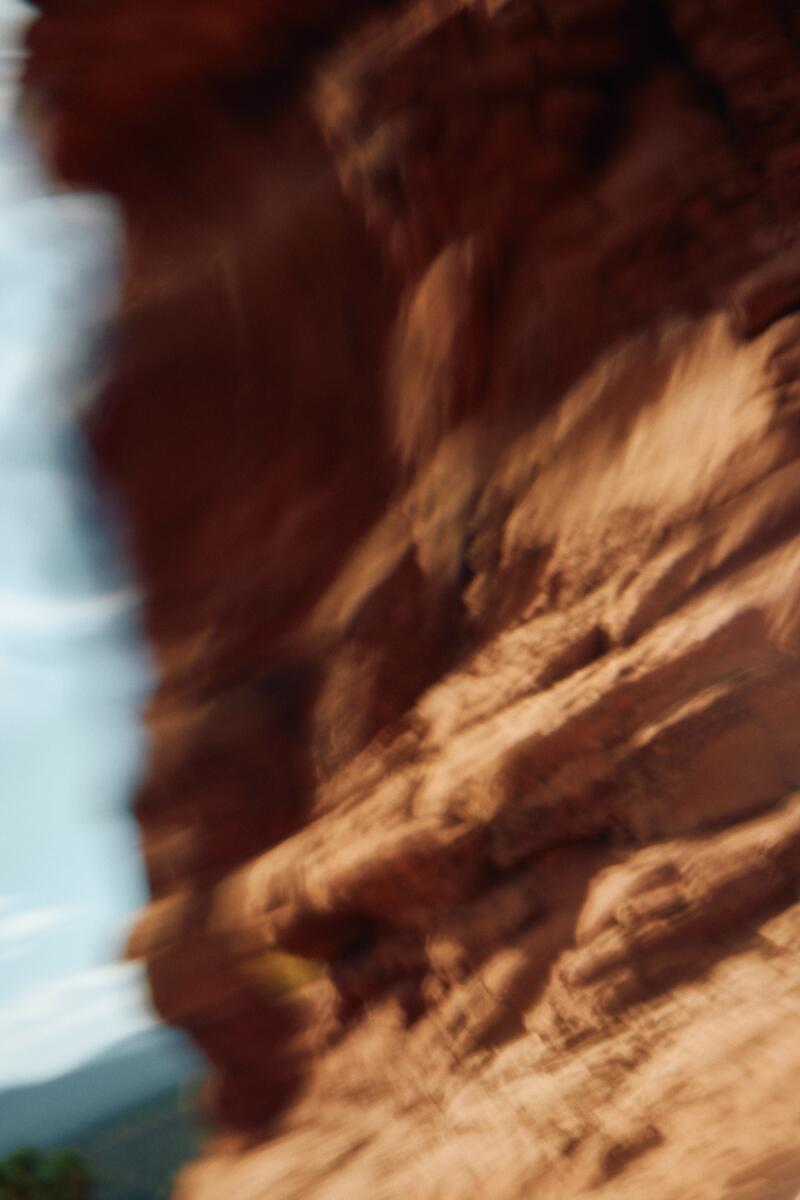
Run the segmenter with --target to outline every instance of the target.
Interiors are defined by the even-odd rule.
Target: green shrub
[[[81,1156],[71,1151],[44,1151],[23,1147],[0,1161],[0,1200],[90,1200],[92,1193],[92,1181],[87,1167]]]

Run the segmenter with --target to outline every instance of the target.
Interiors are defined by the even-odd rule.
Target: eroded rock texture
[[[52,0],[32,32],[29,82],[55,168],[67,181],[107,188],[121,199],[127,226],[127,281],[108,383],[87,429],[101,471],[123,511],[162,677],[150,711],[151,763],[137,807],[153,899],[130,943],[146,959],[158,1011],[188,1031],[210,1059],[218,1133],[177,1187],[181,1200],[630,1198],[788,1200],[800,1190],[800,661],[800,18],[787,0],[415,0],[408,4],[187,0]],[[292,955],[326,963],[326,971],[302,989]]]

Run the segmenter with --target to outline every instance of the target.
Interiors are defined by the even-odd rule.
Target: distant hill
[[[77,1151],[87,1162],[95,1185],[93,1194],[97,1200],[167,1200],[176,1171],[199,1154],[202,1131],[194,1112],[197,1085],[189,1085],[181,1089],[174,1089],[129,1109],[66,1143],[64,1147]]]
[[[202,1062],[179,1035],[166,1027],[159,1026],[130,1038],[75,1069],[53,1080],[0,1091],[0,1154],[5,1154],[23,1144],[38,1147],[78,1144],[82,1137],[98,1126],[106,1127],[116,1119],[156,1099],[178,1111],[180,1090],[199,1077],[203,1070]]]

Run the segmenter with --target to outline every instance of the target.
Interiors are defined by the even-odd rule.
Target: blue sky
[[[121,563],[109,519],[88,483],[70,405],[88,390],[87,344],[114,296],[117,225],[111,205],[99,197],[49,194],[29,150],[12,125],[8,55],[0,79],[0,1085],[57,1074],[150,1021],[139,967],[117,961],[131,913],[143,900],[143,887],[134,830],[126,811],[144,747],[136,715],[147,693],[149,674],[137,627],[138,596]],[[9,0],[0,0],[0,40],[9,45],[23,8]]]

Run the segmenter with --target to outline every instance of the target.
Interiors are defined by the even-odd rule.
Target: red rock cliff
[[[28,77],[55,170],[70,183],[106,188],[121,200],[127,229],[127,278],[109,380],[87,430],[100,470],[123,510],[162,677],[150,710],[150,772],[136,804],[153,900],[130,939],[132,952],[145,958],[158,1011],[190,1033],[212,1063],[212,1103],[220,1131],[177,1187],[181,1200],[393,1198],[790,1200],[800,1189],[800,904],[800,609],[800,18],[788,0],[413,0],[408,4],[183,0],[50,0],[31,32]],[[302,988],[304,958],[327,968]]]

